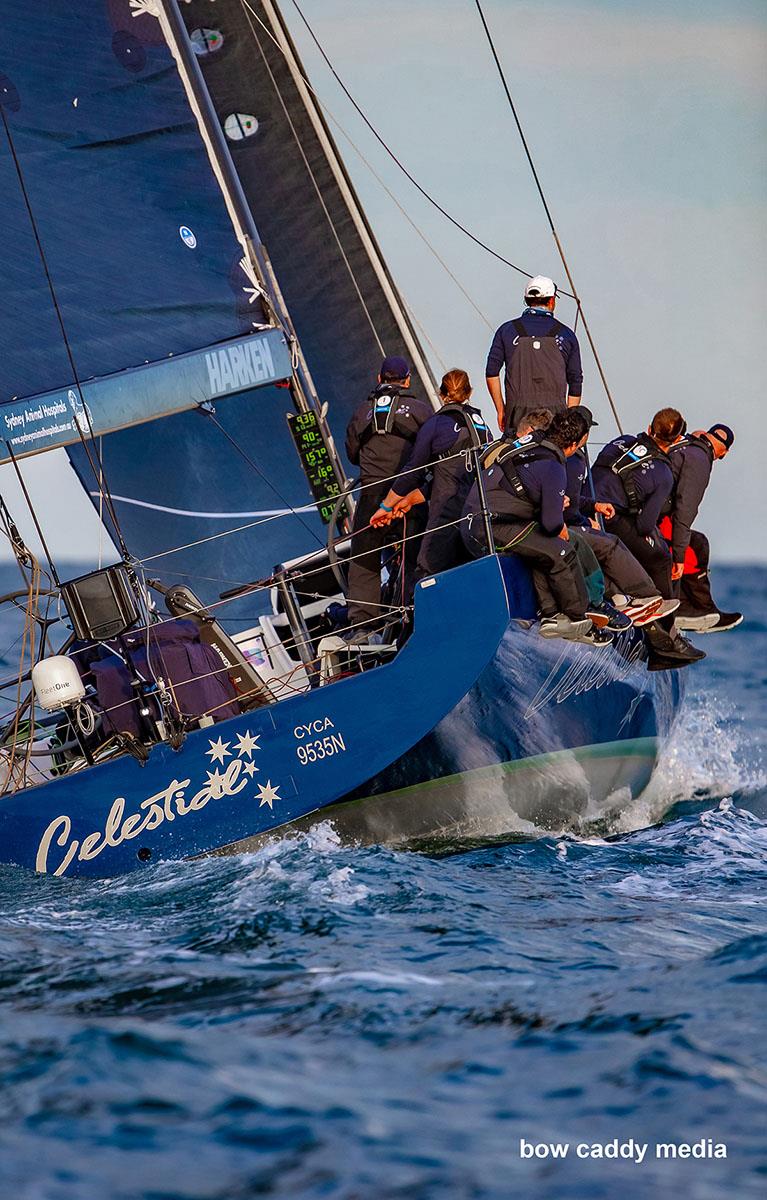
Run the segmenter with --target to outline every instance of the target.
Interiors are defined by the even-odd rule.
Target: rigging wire
[[[440,367],[444,376],[449,369],[443,357],[421,322],[416,315],[415,312],[400,290],[400,296],[404,308],[417,331],[427,344]]]
[[[135,560],[138,564],[151,562],[230,536],[297,514],[303,511],[312,511],[317,507],[313,504],[303,509],[292,509],[263,516],[259,519],[215,533],[179,546],[172,547]],[[378,487],[383,483],[395,481],[399,476],[399,471],[383,479],[377,479],[367,484],[353,484],[333,498],[338,502],[357,491],[362,492],[370,488]],[[454,454],[423,464],[427,468],[433,467],[438,462],[442,462],[462,456],[463,452],[459,451]],[[198,516],[194,513],[184,513],[180,510],[171,510],[184,515]],[[137,503],[124,497],[116,497],[128,503]],[[341,537],[342,541],[352,535],[348,534]],[[264,477],[269,486],[273,487],[270,481]],[[324,542],[321,549],[327,549]]]
[[[230,433],[226,429],[214,414],[206,408],[201,408],[201,410],[242,458],[275,493],[315,541],[324,549],[324,542],[308,522],[301,516],[300,511],[291,505],[276,486]]]
[[[454,226],[478,246],[516,272],[530,279],[532,274],[511,261],[480,239],[441,205],[418,181],[394,152],[367,116],[339,75],[305,15],[296,0],[291,0],[299,16],[321,56],[344,94],[369,130],[390,158],[421,195]],[[565,291],[560,293],[575,298]]]
[[[460,281],[429,239],[413,219],[347,132],[323,104],[317,100],[325,113],[344,137],[379,185],[392,201],[400,213],[408,223],[489,330],[493,331],[495,327]]]
[[[302,82],[326,117],[335,127],[344,138],[363,164],[446,273],[483,322],[492,331],[494,327],[486,315],[453,272],[450,267],[420,227],[413,219],[351,136],[348,131],[322,100],[316,90],[306,76],[296,67]],[[241,5],[261,27],[283,57],[287,57],[284,49],[272,31],[255,11],[248,0],[241,0]],[[251,20],[247,21],[252,29]]]
[[[611,409],[619,431],[623,432],[621,421],[609,387],[595,343],[589,328],[564,250],[557,232],[551,211],[516,108],[496,46],[482,7],[481,0],[474,0],[509,106],[547,218],[558,252],[575,300],[580,318],[588,341]],[[297,0],[293,0],[294,5],[298,9]]]
[[[315,174],[305,152],[297,131],[273,74],[270,64],[259,39],[251,17],[250,7],[246,2],[243,6],[253,40],[256,45],[280,103],[294,139],[341,255],[382,357],[385,357],[386,351],[372,316],[369,310],[330,213],[328,209]]]

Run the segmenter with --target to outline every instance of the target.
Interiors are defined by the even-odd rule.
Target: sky
[[[623,425],[630,432],[645,428],[656,409],[670,404],[682,410],[692,430],[725,420],[738,436],[728,460],[716,465],[697,525],[711,537],[715,561],[767,560],[762,485],[766,447],[761,401],[767,268],[767,7],[763,0],[546,0],[484,0],[484,7]],[[381,134],[427,190],[477,236],[532,274],[547,274],[565,286],[564,273],[472,0],[299,0],[337,70]],[[521,312],[524,279],[470,242],[422,199],[367,131],[319,58],[289,0],[281,3],[310,79],[327,107],[472,298],[468,301],[335,125],[334,134],[390,268],[421,331],[436,373],[457,365],[467,369],[482,397],[486,351],[495,326]],[[34,499],[49,516],[47,530],[54,557],[92,558],[99,542],[98,523],[61,453],[25,460],[24,473]],[[598,441],[617,434],[590,354],[584,346],[584,400],[599,418]],[[0,488],[24,532],[31,530],[8,468],[0,468]],[[563,298],[556,315],[571,324],[574,307]]]

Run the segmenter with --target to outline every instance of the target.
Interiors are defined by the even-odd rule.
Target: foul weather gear
[[[505,417],[505,431],[514,434],[523,417],[533,409],[546,408],[557,411],[567,407],[567,394],[580,397],[583,377],[578,339],[573,331],[558,321],[548,309],[539,307],[525,309],[520,318],[503,323],[495,333],[486,364],[486,377],[497,377],[504,367]]]

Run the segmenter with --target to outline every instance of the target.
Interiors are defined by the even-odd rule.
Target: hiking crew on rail
[[[496,443],[484,454],[483,469],[485,497],[491,516],[496,547],[499,552],[512,554],[529,560],[542,616],[540,630],[543,636],[585,641],[596,646],[606,641],[594,628],[586,613],[589,598],[564,521],[564,501],[566,489],[566,458],[575,452],[582,435],[582,419],[566,411],[556,415],[549,428],[541,438],[532,433],[521,439]],[[464,529],[464,539],[470,553],[477,556],[485,552],[481,523],[481,497],[476,483],[469,494],[465,512],[468,519]]]
[[[697,431],[684,437],[670,448],[669,457],[674,478],[674,489],[659,525],[660,530],[666,540],[670,542],[673,562],[672,574],[677,584],[681,603],[676,622],[681,628],[702,633],[726,631],[741,623],[743,618],[740,612],[722,612],[713,599],[709,575],[710,546],[706,535],[692,527],[710,480],[713,463],[725,458],[734,442],[734,432],[726,424],[719,422],[706,431]]]
[[[715,461],[726,456],[734,441],[732,429],[721,423],[688,436],[682,414],[671,406],[657,411],[644,434],[621,435],[603,446],[590,473],[585,449],[595,421],[589,409],[580,404],[583,378],[576,334],[555,319],[556,285],[539,275],[527,284],[523,316],[498,327],[488,356],[486,378],[503,436],[494,443],[480,411],[469,403],[473,391],[467,373],[457,367],[445,373],[439,389],[439,410],[409,393],[410,369],[405,359],[390,355],[382,364],[375,390],[355,411],[347,431],[346,447],[350,462],[359,467],[361,489],[352,532],[345,638],[362,640],[385,623],[390,606],[381,602],[382,553],[401,543],[399,606],[411,604],[415,581],[487,552],[490,531],[496,552],[528,559],[539,606],[541,635],[578,641],[602,649],[631,625],[643,626],[651,671],[678,668],[706,657],[680,633],[680,627],[707,633],[731,628],[743,619],[740,613],[722,613],[712,599],[708,577],[709,546],[706,536],[692,528]]]

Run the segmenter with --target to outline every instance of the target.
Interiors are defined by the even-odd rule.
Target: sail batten
[[[16,458],[80,443],[83,437],[101,436],[183,412],[224,397],[286,379],[291,375],[291,357],[285,336],[280,330],[272,329],[105,377],[66,386],[45,394],[0,403],[0,463],[10,459],[9,445]]]

